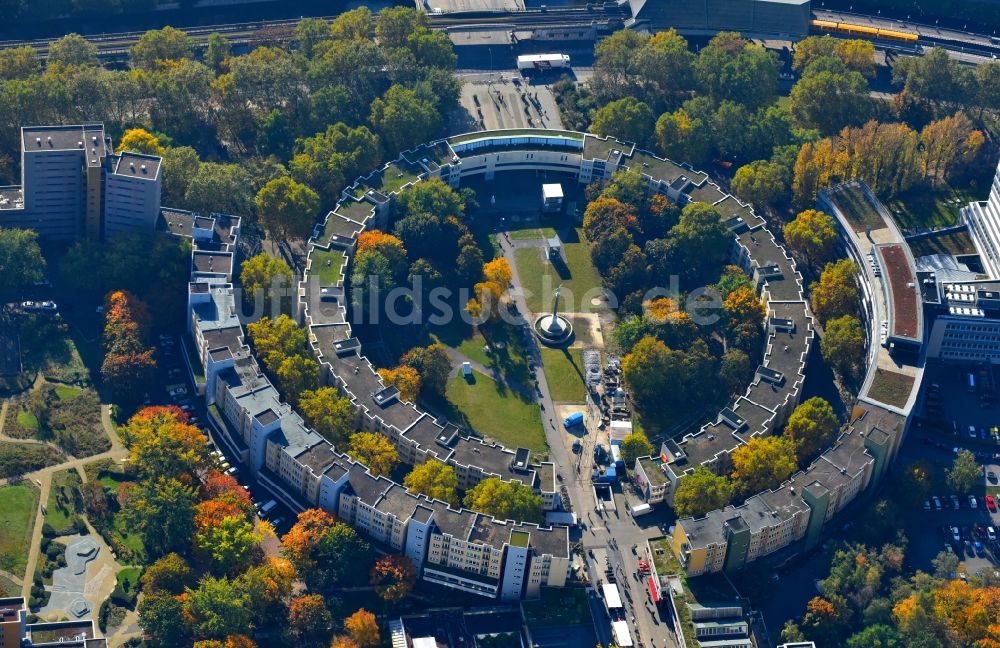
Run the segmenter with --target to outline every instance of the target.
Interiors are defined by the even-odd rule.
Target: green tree
[[[784,430],[784,436],[794,442],[797,455],[803,463],[813,456],[830,443],[839,426],[837,418],[829,402],[820,397],[813,397],[798,405],[789,417]]]
[[[332,37],[329,23],[324,18],[303,18],[296,24],[293,36],[299,47],[299,49],[306,58],[312,58],[317,44]]]
[[[178,554],[172,552],[160,558],[142,572],[141,581],[144,592],[147,597],[154,594],[169,594],[174,595],[181,594],[191,581],[193,572],[185,559]]]
[[[388,438],[379,433],[358,432],[350,436],[349,444],[351,456],[368,467],[369,471],[376,476],[389,474],[399,461],[398,452]]]
[[[386,143],[388,150],[401,151],[412,148],[418,144],[432,139],[442,126],[441,116],[433,102],[422,98],[414,91],[397,84],[390,87],[383,96],[372,102],[369,120]]]
[[[500,520],[510,520],[540,523],[544,518],[541,496],[534,493],[530,487],[518,482],[507,482],[497,478],[488,478],[467,491],[463,501],[466,507],[492,516]]]
[[[725,351],[720,363],[719,376],[725,384],[731,393],[736,392],[744,388],[747,384],[750,371],[750,362],[749,357],[746,352],[740,349],[732,348]]]
[[[799,213],[794,220],[787,224],[784,229],[785,240],[788,246],[807,260],[811,265],[818,265],[830,261],[835,254],[838,241],[837,226],[833,218],[824,212],[810,209]]]
[[[315,390],[306,390],[300,393],[298,403],[298,409],[309,424],[313,428],[333,444],[339,446],[346,442],[356,415],[354,407],[350,400],[339,395],[333,387],[321,387]]]
[[[298,326],[296,322],[285,314],[273,319],[265,317],[247,326],[248,333],[258,357],[262,359],[265,365],[269,370],[273,370],[287,357],[306,353],[306,346],[307,334],[305,329]]]
[[[836,133],[846,126],[855,126],[864,122],[871,113],[867,82],[859,72],[838,73],[831,71],[822,71],[804,76],[793,86],[789,99],[790,112],[796,124],[801,128],[816,129],[826,136]]]
[[[710,511],[722,508],[728,504],[732,497],[732,485],[727,477],[716,475],[704,466],[698,466],[693,472],[682,477],[677,485],[673,502],[674,508],[678,517],[702,517]]]
[[[9,291],[19,291],[44,278],[44,271],[46,264],[38,244],[38,237],[35,231],[27,229],[0,228],[0,290]]]
[[[332,38],[340,40],[365,40],[370,38],[374,16],[369,8],[363,6],[352,10],[341,13],[331,22],[329,28]]]
[[[446,347],[438,342],[425,347],[414,347],[403,356],[402,363],[415,369],[420,377],[421,390],[427,396],[444,396],[448,378],[452,368],[452,362]]]
[[[633,142],[641,146],[647,146],[653,134],[655,125],[653,113],[647,104],[632,97],[626,97],[607,104],[596,111],[591,124],[591,131],[600,136],[614,136],[620,140]]]
[[[944,48],[936,47],[928,50],[921,56],[907,56],[898,58],[893,67],[893,82],[903,83],[905,91],[915,97],[937,104],[948,102],[962,103],[966,98],[964,90],[971,85],[966,82],[973,73],[965,68],[956,60],[952,59]]]
[[[656,139],[661,151],[668,157],[677,160],[689,161],[694,164],[701,164],[709,159],[711,151],[711,132],[708,124],[703,120],[690,114],[685,109],[681,108],[671,113],[663,113],[656,122],[655,131]]]
[[[217,74],[222,72],[224,67],[225,61],[229,58],[231,51],[231,47],[229,41],[219,33],[214,32],[208,36],[207,43],[203,58],[205,64]]]
[[[137,67],[152,70],[165,61],[172,61],[192,57],[194,53],[194,41],[184,32],[168,26],[158,30],[151,30],[144,33],[130,49],[129,54],[130,61]]]
[[[716,268],[723,262],[731,244],[731,235],[723,224],[721,214],[713,207],[705,203],[695,202],[684,207],[678,224],[670,230],[670,237],[681,251],[689,276],[697,276],[709,268]]]
[[[222,164],[206,162],[200,164],[189,182],[184,195],[185,207],[205,214],[214,212],[237,215],[249,215],[254,203],[252,189],[253,185],[252,178],[243,166],[235,164]]]
[[[362,584],[367,574],[367,566],[370,556],[370,547],[350,526],[333,520],[329,515],[322,512],[318,516],[311,510],[299,515],[299,520],[283,538],[284,555],[291,561],[300,577],[312,588],[323,590],[338,585]]]
[[[662,110],[672,105],[694,87],[693,69],[694,55],[688,48],[688,42],[672,28],[656,33],[632,55],[631,66],[639,78],[645,99],[655,109]]]
[[[813,310],[822,322],[847,314],[857,313],[859,305],[859,299],[856,278],[859,268],[851,259],[842,259],[834,263],[829,263],[824,267],[818,282],[813,282],[810,287],[812,293],[811,304]]]
[[[196,151],[192,147],[185,146],[181,147],[168,147],[164,150],[162,164],[162,202],[166,204],[183,204],[187,189],[200,167],[200,160]]]
[[[451,505],[457,505],[461,502],[457,491],[458,483],[457,475],[452,467],[436,460],[430,460],[414,467],[405,477],[403,482],[407,489],[446,502]]]
[[[227,516],[218,524],[208,525],[195,535],[195,546],[203,555],[207,556],[217,572],[230,574],[239,572],[247,567],[262,539],[261,535],[254,529],[254,525],[244,516]]]
[[[631,468],[635,463],[636,459],[643,456],[651,456],[655,451],[653,446],[643,432],[634,432],[624,438],[621,443],[620,448],[622,454],[622,458],[627,467]]]
[[[258,193],[256,199],[256,206],[261,223],[270,236],[282,242],[290,238],[305,238],[309,236],[315,223],[319,205],[319,196],[312,189],[286,176],[270,180]]]
[[[759,208],[772,206],[784,198],[787,191],[786,171],[778,164],[765,160],[757,160],[741,167],[737,170],[732,183],[732,189],[735,194],[744,200]]]
[[[946,471],[948,485],[956,491],[963,494],[970,493],[978,484],[982,477],[982,470],[972,452],[962,448],[956,456],[950,469]]]
[[[297,181],[307,184],[328,200],[335,200],[346,183],[373,170],[380,163],[382,146],[379,137],[364,126],[351,128],[342,122],[327,127],[325,131],[299,141],[296,148],[296,153],[289,164],[289,171]]]
[[[251,602],[248,594],[240,589],[236,581],[222,578],[203,577],[196,588],[187,590],[188,600],[188,610],[193,620],[195,632],[199,637],[221,639],[253,630],[255,622],[250,610]]]
[[[141,481],[132,486],[129,490],[123,510],[123,516],[130,529],[137,531],[141,536],[147,552],[153,556],[161,556],[172,551],[185,550],[189,545],[194,529],[194,506],[198,498],[193,488],[176,479],[161,478],[154,481]]]
[[[145,634],[155,645],[167,648],[177,648],[190,645],[191,635],[192,630],[185,616],[185,605],[178,597],[169,594],[154,592],[148,592],[140,601],[138,609],[139,624]]]
[[[797,465],[795,445],[789,437],[754,437],[745,445],[741,445],[733,451],[731,457],[734,468],[732,475],[737,492],[748,495],[777,487],[795,471]]]
[[[19,79],[26,79],[39,73],[39,61],[37,50],[30,45],[0,50],[0,80]]]
[[[722,32],[715,36],[706,47],[701,49],[694,63],[695,76],[701,89],[717,104],[728,99],[754,109],[770,102],[776,94],[779,63],[776,55],[760,46],[745,40],[736,32]]]
[[[864,360],[864,335],[860,321],[853,315],[848,314],[828,321],[824,328],[824,335],[821,341],[821,350],[824,360],[843,374],[849,376],[856,376],[858,370]]]
[[[48,66],[59,66],[67,68],[76,67],[96,67],[99,63],[97,56],[97,47],[76,33],[70,33],[55,41],[49,45],[48,54],[46,61]]]
[[[264,253],[260,253],[243,262],[240,276],[240,280],[244,296],[244,301],[253,300],[263,300],[264,312],[270,312],[272,296],[285,294],[293,287],[293,274],[287,263],[280,259]]]
[[[414,587],[416,580],[416,570],[411,560],[404,555],[390,554],[379,559],[371,570],[370,581],[381,598],[388,602],[398,602],[405,598]]]
[[[274,374],[279,386],[287,400],[297,407],[300,394],[315,388],[319,380],[320,368],[318,362],[312,358],[300,354],[285,357],[274,370]]]

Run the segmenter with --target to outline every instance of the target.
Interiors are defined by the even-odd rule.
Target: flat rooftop
[[[911,257],[907,254],[903,244],[882,245],[876,248],[882,260],[892,304],[891,320],[891,335],[921,342],[923,338],[922,323],[922,314],[914,266]]]
[[[662,468],[663,464],[661,460],[657,457],[648,457],[644,458],[640,458],[639,462],[642,467],[647,479],[652,486],[661,486],[666,484],[668,480]]]
[[[22,151],[27,152],[39,151],[74,150],[86,151],[89,156],[96,149],[97,158],[104,158],[107,154],[103,124],[88,124],[84,125],[47,126],[25,127],[21,129],[22,137]]]
[[[233,257],[232,253],[226,252],[213,252],[197,250],[192,253],[192,263],[194,271],[201,273],[219,274],[228,276],[232,273]]]
[[[115,174],[151,180],[155,180],[159,174],[162,157],[141,154],[130,152],[124,152],[119,155],[113,171]]]

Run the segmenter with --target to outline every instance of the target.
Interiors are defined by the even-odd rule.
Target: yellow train
[[[811,21],[812,28],[816,31],[841,34],[854,37],[899,42],[911,44],[916,44],[918,40],[918,35],[913,33],[855,24],[816,19]]]

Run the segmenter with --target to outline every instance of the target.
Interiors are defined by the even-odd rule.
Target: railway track
[[[476,28],[493,27],[510,29],[586,25],[624,19],[628,17],[627,9],[615,7],[592,9],[576,7],[518,12],[486,12],[451,15],[430,16],[431,27],[437,29]],[[291,36],[299,19],[281,19],[275,20],[223,24],[180,28],[200,46],[205,45],[210,34],[217,33],[227,37],[233,44],[249,43]],[[96,45],[100,56],[110,56],[125,51],[143,35],[145,31],[131,31],[85,36],[87,40]],[[57,38],[44,38],[29,40],[0,40],[0,49],[26,46],[32,46],[44,57],[47,53],[48,47]],[[318,17],[327,20],[333,20],[337,15]]]

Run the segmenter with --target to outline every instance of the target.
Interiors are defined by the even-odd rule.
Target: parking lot
[[[1000,435],[1000,429],[993,430],[1000,424],[1000,412],[997,407],[997,377],[992,367],[958,367],[951,365],[928,364],[923,381],[924,387],[923,414],[931,425],[941,429],[950,428],[951,432],[963,436],[969,436],[969,426],[974,427],[979,440],[995,443]]]

